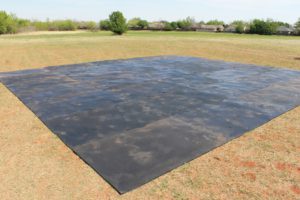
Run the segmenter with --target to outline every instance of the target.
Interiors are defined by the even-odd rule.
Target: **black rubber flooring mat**
[[[0,80],[25,104],[41,119],[46,126],[87,163],[121,193],[127,192],[243,134],[265,123],[283,113],[300,105],[300,71],[216,61],[199,58],[187,57],[165,56],[123,60],[105,61],[63,66],[47,67],[42,69],[21,71],[9,73],[0,73]]]

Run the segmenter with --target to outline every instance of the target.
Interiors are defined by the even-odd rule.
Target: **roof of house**
[[[227,27],[226,26],[225,31],[235,31],[236,29],[236,25],[231,25]]]
[[[149,23],[149,28],[163,28],[165,25],[165,23],[161,21],[157,21],[159,22],[153,22]]]
[[[200,25],[200,28],[203,29],[224,29],[224,26],[222,25]]]
[[[295,29],[293,27],[279,26],[277,29],[278,32],[293,32]]]

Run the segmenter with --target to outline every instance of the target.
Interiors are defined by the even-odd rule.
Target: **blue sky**
[[[300,16],[300,0],[153,0],[149,1],[129,0],[28,0],[24,1],[20,0],[0,0],[0,10],[4,10],[8,12],[13,13],[20,17],[32,19],[62,19],[93,20],[98,21],[106,18],[113,11],[118,10],[122,11],[127,19],[138,16],[145,19],[154,21],[165,19],[171,21],[185,18],[189,16],[193,17],[198,21],[202,20],[206,21],[212,19],[223,19],[226,23],[237,19],[250,20],[254,18],[271,18],[291,23],[295,23]]]

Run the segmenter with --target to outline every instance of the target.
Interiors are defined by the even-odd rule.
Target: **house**
[[[295,30],[293,27],[280,26],[276,29],[278,30],[276,31],[278,35],[290,35],[294,34]]]
[[[250,31],[250,27],[245,25],[241,27],[241,28],[236,25],[230,25],[226,27],[225,26],[224,32],[231,33],[238,33],[236,32],[241,33],[248,33]],[[237,29],[237,28],[239,28],[238,32]]]
[[[198,27],[196,31],[211,32],[223,32],[224,30],[224,26],[222,25],[200,25],[199,29]]]
[[[157,22],[153,22],[149,23],[148,29],[151,30],[163,30],[165,27],[165,22],[161,21]]]
[[[194,23],[186,30],[197,31],[199,28],[200,30],[200,24],[196,23]]]
[[[224,32],[233,33],[237,32],[236,31],[236,26],[234,25],[231,25],[227,26],[224,30]]]

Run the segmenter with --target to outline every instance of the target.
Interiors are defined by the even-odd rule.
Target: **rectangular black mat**
[[[283,69],[209,60],[200,58],[167,56],[96,62],[64,66],[49,67],[41,69],[0,74],[0,80],[25,104],[68,146],[121,193],[131,190],[227,142],[289,110],[300,105],[300,71],[285,70]]]

